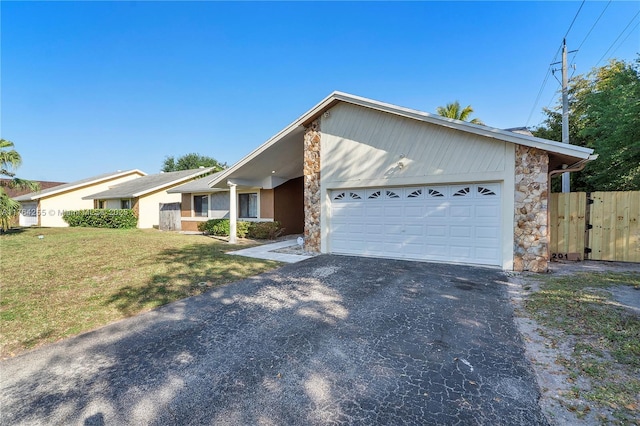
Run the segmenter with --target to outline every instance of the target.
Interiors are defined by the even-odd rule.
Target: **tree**
[[[614,59],[604,66],[595,68],[586,75],[580,75],[571,79],[569,87],[569,133],[570,143],[591,148],[600,156],[596,161],[590,162],[580,174],[572,173],[572,189],[582,191],[640,190],[640,57],[634,64]],[[544,109],[547,117],[543,125],[533,131],[534,135],[561,142],[561,122],[560,105],[552,110]]]
[[[167,156],[164,161],[161,171],[166,172],[194,169],[201,167],[214,167],[214,171],[220,171],[227,168],[227,164],[218,162],[217,160],[211,157],[205,156],[195,153],[191,153],[181,156],[177,160],[172,156]]]
[[[445,107],[439,106],[436,110],[439,115],[444,117],[458,120],[463,121],[467,121],[474,124],[485,125],[480,119],[476,118],[469,120],[469,116],[474,112],[473,108],[469,105],[461,109],[461,104],[457,101],[452,103],[448,103]]]
[[[8,196],[4,189],[5,186],[13,188],[28,189],[35,191],[39,189],[39,185],[34,182],[22,179],[16,178],[14,170],[18,168],[22,162],[21,156],[14,148],[14,143],[4,139],[0,139],[0,175],[9,178],[7,181],[0,181],[0,231],[4,232],[9,228],[11,220],[18,214],[20,208],[20,204]]]

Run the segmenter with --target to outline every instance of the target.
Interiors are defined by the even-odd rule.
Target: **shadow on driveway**
[[[536,403],[540,395],[513,322],[502,272],[472,267],[335,256],[320,256],[219,288],[0,363],[2,424],[38,423],[75,424],[315,424],[338,423],[363,424],[547,424]]]

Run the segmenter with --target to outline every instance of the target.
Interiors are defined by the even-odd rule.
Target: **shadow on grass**
[[[167,249],[150,259],[139,267],[148,267],[159,266],[164,272],[152,274],[143,285],[137,286],[132,285],[119,288],[106,302],[107,305],[113,305],[126,315],[133,315],[143,310],[160,306],[184,298],[204,293],[212,288],[248,277],[274,268],[280,264],[275,262],[228,255],[224,253],[219,245],[195,244],[177,249]]]

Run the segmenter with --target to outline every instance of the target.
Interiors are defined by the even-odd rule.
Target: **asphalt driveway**
[[[220,288],[204,295],[180,301],[150,312],[0,363],[0,411],[2,424],[159,424],[299,425],[317,424],[459,424],[524,425],[547,424],[537,404],[539,392],[512,317],[503,273],[495,270],[462,266],[334,256],[320,256]]]

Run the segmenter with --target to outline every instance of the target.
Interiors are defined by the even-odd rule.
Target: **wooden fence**
[[[159,212],[159,229],[165,231],[177,231],[181,230],[181,212],[180,203],[160,203]]]
[[[572,258],[613,261],[640,262],[640,190],[631,192],[552,193],[549,202],[550,250],[551,258]]]

